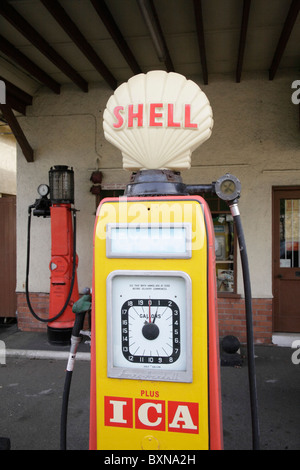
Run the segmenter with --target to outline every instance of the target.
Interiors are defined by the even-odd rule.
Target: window
[[[226,202],[218,198],[216,194],[212,193],[200,194],[207,202],[212,214],[215,237],[216,263],[216,267],[217,289],[219,296],[223,295],[234,294],[236,293],[236,239],[234,227],[234,222],[228,206]]]
[[[124,195],[124,189],[102,189],[101,186],[98,194],[96,194],[96,209],[103,198],[116,198]]]

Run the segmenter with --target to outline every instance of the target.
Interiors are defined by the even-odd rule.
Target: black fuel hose
[[[71,384],[73,371],[68,371],[67,369],[66,373],[63,393],[62,408],[61,414],[60,433],[60,450],[67,450],[67,423],[68,407]]]
[[[75,280],[76,268],[76,210],[72,209],[73,215],[73,258],[72,275],[70,288],[68,296],[65,303],[60,312],[51,318],[46,319],[39,317],[33,309],[30,301],[29,292],[29,277],[30,255],[30,243],[31,221],[31,211],[34,205],[28,207],[28,217],[27,240],[27,252],[26,275],[26,288],[25,286],[26,294],[26,298],[29,310],[34,317],[39,321],[47,323],[54,321],[61,317],[68,305],[71,297],[74,285]]]
[[[248,371],[250,395],[250,401],[252,425],[252,438],[253,450],[259,450],[260,446],[260,436],[257,401],[257,392],[256,379],[254,345],[253,324],[252,299],[250,278],[248,258],[242,224],[239,210],[237,202],[235,201],[229,203],[231,213],[234,219],[239,245],[241,260],[243,276],[245,299],[246,320],[247,342]]]
[[[80,343],[80,331],[82,330],[86,311],[85,312],[76,313],[74,325],[72,330],[71,341],[71,345],[68,363],[67,366],[65,379],[63,395],[61,416],[60,431],[60,450],[67,450],[67,423],[68,407],[70,391],[75,359],[79,343]]]

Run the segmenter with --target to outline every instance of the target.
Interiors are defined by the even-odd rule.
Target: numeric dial
[[[136,299],[132,298],[124,302],[121,309],[122,352],[127,361],[142,364],[170,364],[176,361],[180,355],[180,311],[178,306],[173,300],[167,299]]]

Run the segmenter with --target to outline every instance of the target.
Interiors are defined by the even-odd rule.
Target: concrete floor
[[[0,365],[0,437],[10,437],[12,450],[58,450],[59,445],[61,404],[65,377],[66,360],[49,357],[38,359],[15,353],[10,357],[9,351],[46,350],[50,352],[57,349],[68,354],[69,347],[49,347],[44,333],[23,333],[13,329],[0,330],[0,340],[4,341],[6,349],[6,364]],[[260,441],[262,450],[300,450],[300,364],[292,363],[292,355],[295,351],[290,348],[273,346],[255,346],[258,402],[260,426]],[[248,370],[244,360],[242,367],[221,367],[223,421],[225,450],[242,450],[251,449],[252,445],[248,382]],[[68,449],[87,450],[89,445],[89,408],[90,364],[89,360],[77,360],[74,369],[69,405],[68,424]],[[81,344],[79,350],[88,355],[89,346]]]

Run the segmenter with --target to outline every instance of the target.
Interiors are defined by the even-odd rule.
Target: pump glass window
[[[109,275],[107,282],[108,296],[108,329],[109,333],[108,358],[108,376],[149,380],[159,380],[191,382],[191,359],[192,355],[191,334],[191,280],[186,273],[174,271],[142,271],[115,271]]]
[[[208,204],[212,214],[215,236],[216,266],[217,289],[220,296],[236,293],[236,238],[233,218],[226,202],[218,198],[215,194],[208,193],[200,195],[205,199]]]

